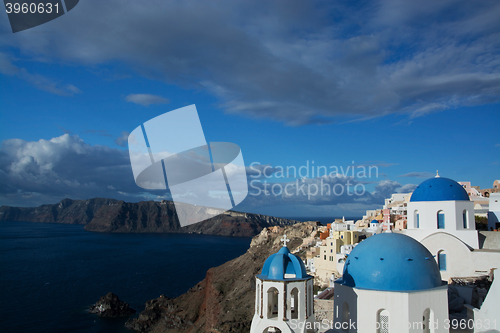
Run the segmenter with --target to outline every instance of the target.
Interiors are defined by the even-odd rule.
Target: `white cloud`
[[[142,105],[147,107],[152,104],[164,104],[169,103],[169,100],[160,96],[148,94],[130,94],[125,97],[125,101],[130,102]]]
[[[94,146],[87,144],[76,135],[65,134],[48,140],[28,141],[17,139],[11,139],[1,142],[0,153],[0,204],[11,205],[36,206],[41,204],[57,202],[62,199],[68,197],[72,199],[85,199],[95,197],[105,197],[121,199],[131,201],[137,201],[137,195],[141,195],[142,190],[135,185],[127,152],[120,150],[98,145]],[[120,195],[118,191],[131,193],[131,197]]]

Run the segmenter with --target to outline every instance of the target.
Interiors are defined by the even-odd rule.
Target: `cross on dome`
[[[282,246],[286,247],[287,246],[287,242],[288,242],[291,240],[287,238],[286,233],[281,239],[281,241],[285,244]]]
[[[435,178],[439,178],[440,176],[439,177],[439,172],[440,171],[436,170],[436,174]]]

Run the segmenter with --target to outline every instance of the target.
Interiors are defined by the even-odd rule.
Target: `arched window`
[[[268,328],[264,329],[263,333],[281,333],[281,330],[279,328],[275,327],[266,327]]]
[[[311,316],[313,313],[313,296],[314,298],[313,291],[313,285],[312,280],[310,280],[311,282],[309,285],[309,290],[307,294],[307,298],[309,298],[305,301],[308,301],[307,312],[308,312],[307,316]]]
[[[297,288],[293,288],[291,292],[291,319],[298,319],[299,307],[299,292]]]
[[[390,317],[389,316],[389,312],[385,309],[380,309],[377,313],[377,322],[376,326],[377,330],[377,333],[388,333],[389,331],[390,325],[389,321]]]
[[[423,316],[423,322],[422,326],[423,330],[424,333],[434,333],[434,329],[433,325],[434,319],[434,314],[432,310],[428,308],[424,311]]]
[[[445,229],[445,215],[443,211],[438,211],[437,216],[437,225],[438,229]]]
[[[257,314],[261,313],[260,312],[260,306],[261,288],[261,284],[257,282],[256,295],[256,304],[255,309]]]
[[[463,212],[463,228],[466,229],[467,229],[468,225],[467,210],[464,209]]]
[[[414,213],[414,219],[415,227],[418,228],[419,228],[419,214],[418,210],[415,210]]]
[[[268,289],[267,294],[268,305],[267,312],[267,318],[274,318],[278,317],[278,304],[279,292],[276,288],[272,287]]]
[[[442,271],[446,271],[446,252],[444,251],[439,251],[438,254],[438,262],[439,270]]]

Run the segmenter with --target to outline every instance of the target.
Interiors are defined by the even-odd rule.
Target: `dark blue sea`
[[[207,270],[211,267],[217,266],[246,252],[252,239],[201,235],[157,234],[125,234],[95,233],[84,231],[82,225],[51,224],[23,222],[0,222],[0,332],[132,332],[123,327],[125,319],[107,319],[88,313],[88,307],[108,292],[113,292],[139,312],[144,309],[144,303],[163,294],[171,298],[179,296],[204,278]]]

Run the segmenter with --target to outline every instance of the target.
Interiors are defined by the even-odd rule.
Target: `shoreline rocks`
[[[136,313],[136,310],[129,307],[129,304],[120,300],[118,296],[110,292],[99,299],[95,304],[91,306],[89,312],[91,313],[95,313],[102,317],[119,317],[128,316]]]

